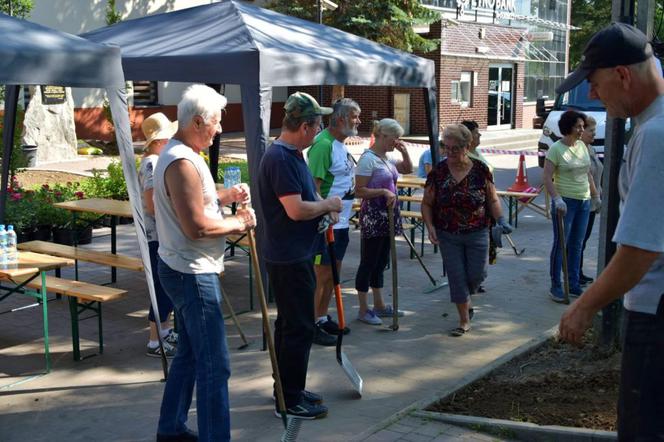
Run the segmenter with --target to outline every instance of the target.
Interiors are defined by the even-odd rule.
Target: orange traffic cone
[[[527,175],[527,171],[525,163],[525,157],[522,153],[519,158],[518,168],[516,176],[515,181],[508,189],[508,191],[519,192],[524,192],[530,187],[528,183]]]

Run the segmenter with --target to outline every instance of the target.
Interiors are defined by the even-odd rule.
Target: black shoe
[[[326,406],[318,404],[313,404],[301,399],[300,403],[287,409],[287,416],[293,418],[309,420],[318,419],[327,416],[328,410]],[[281,413],[277,410],[275,410],[275,416],[281,419]]]
[[[336,337],[326,332],[319,324],[315,324],[313,343],[318,345],[325,346],[332,346],[336,345],[337,339]]]
[[[580,273],[579,279],[579,283],[583,285],[585,285],[594,282],[594,279],[585,275],[581,274]]]
[[[199,441],[197,433],[190,430],[187,430],[186,432],[176,435],[163,435],[157,434],[156,438],[157,442],[195,442]]]
[[[337,336],[339,331],[339,326],[337,322],[332,319],[330,315],[327,315],[327,321],[325,322],[319,323],[320,327],[326,332],[331,335]],[[350,329],[348,327],[344,327],[343,335],[346,335],[350,333]]]
[[[302,399],[307,402],[314,405],[318,405],[323,403],[323,398],[321,395],[311,392],[312,391],[303,390],[301,396]],[[273,399],[276,403],[276,398],[273,393]]]
[[[311,392],[312,391],[303,390],[302,393],[302,399],[305,401],[315,405],[318,405],[323,403],[323,398],[321,395]]]

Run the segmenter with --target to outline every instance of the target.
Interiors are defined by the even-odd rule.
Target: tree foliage
[[[33,0],[0,0],[0,11],[6,14],[11,15],[15,17],[22,18],[27,18],[30,14],[33,8]]]
[[[111,25],[120,22],[122,18],[121,14],[117,12],[116,7],[116,0],[108,0],[106,8],[106,15],[105,20],[107,25]]]
[[[579,63],[584,48],[594,33],[611,23],[611,10],[612,4],[611,0],[572,0],[571,21],[571,25],[581,28],[580,30],[572,31],[570,38],[570,68],[574,68]],[[647,0],[650,1],[656,1],[655,8],[655,15],[653,31],[653,39],[660,42],[664,41],[664,0]],[[664,51],[662,50],[658,57],[664,57]],[[663,49],[664,45],[658,45]]]
[[[335,11],[323,11],[323,23],[329,26],[408,52],[429,52],[437,47],[438,41],[424,38],[413,31],[413,26],[427,25],[439,19],[440,15],[422,6],[418,0],[367,0],[360,2],[348,0],[334,0],[339,5]],[[317,0],[273,0],[267,7],[278,12],[312,21],[318,22]]]
[[[594,33],[606,26],[611,22],[611,0],[572,0],[571,21],[571,25],[581,28],[580,30],[571,31],[570,36],[570,69],[575,67],[580,61],[584,48]]]

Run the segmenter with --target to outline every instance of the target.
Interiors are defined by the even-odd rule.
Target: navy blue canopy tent
[[[267,146],[272,98],[272,88],[280,86],[333,85],[397,86],[423,89],[429,125],[429,138],[433,154],[438,155],[438,137],[434,65],[433,61],[396,50],[339,30],[237,1],[227,1],[125,21],[81,35],[94,42],[118,45],[122,51],[122,64],[126,80],[174,81],[240,85],[246,142],[252,189],[256,189],[260,160]],[[259,214],[260,209],[254,197],[254,207]]]
[[[85,39],[0,13],[0,84],[6,85],[5,97],[2,169],[0,207],[0,222],[4,221],[7,193],[10,157],[12,153],[19,89],[21,85],[54,85],[70,87],[105,88],[108,97],[115,127],[115,133],[121,157],[137,233],[139,246],[144,265],[151,301],[158,316],[158,311],[152,281],[149,254],[144,228],[142,207],[131,136],[124,77],[121,64],[119,48],[94,43]]]

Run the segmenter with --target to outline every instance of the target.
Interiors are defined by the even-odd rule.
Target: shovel
[[[285,403],[283,389],[281,382],[274,343],[269,322],[267,305],[257,251],[254,233],[254,230],[248,230],[247,235],[249,241],[252,263],[255,269],[255,278],[261,310],[264,335],[266,339],[268,347],[275,385],[278,409],[282,419],[285,430],[280,440],[283,441],[295,441],[299,432],[301,424],[300,420],[296,419],[288,418]]]
[[[513,249],[516,256],[520,256],[525,252],[525,248],[524,248],[519,251],[518,251],[515,243],[511,237],[511,235],[509,234],[504,234]]]
[[[563,285],[564,304],[569,304],[569,279],[567,257],[567,251],[566,246],[564,226],[563,215],[560,211],[557,211],[557,221],[559,237],[559,245],[561,250],[562,256]]]
[[[326,240],[328,248],[328,252],[330,257],[330,265],[332,271],[337,312],[339,323],[339,330],[337,338],[336,351],[336,357],[339,364],[357,392],[361,397],[363,386],[363,380],[353,366],[350,361],[342,350],[343,331],[345,327],[345,323],[343,302],[341,292],[340,278],[337,266],[336,254],[334,248],[334,235],[332,226],[328,226],[326,233]]]
[[[398,280],[397,265],[396,244],[395,231],[394,208],[395,202],[388,206],[387,212],[389,226],[391,263],[392,282],[393,304],[393,318],[392,325],[387,327],[393,331],[397,331],[399,329],[398,318]]]

